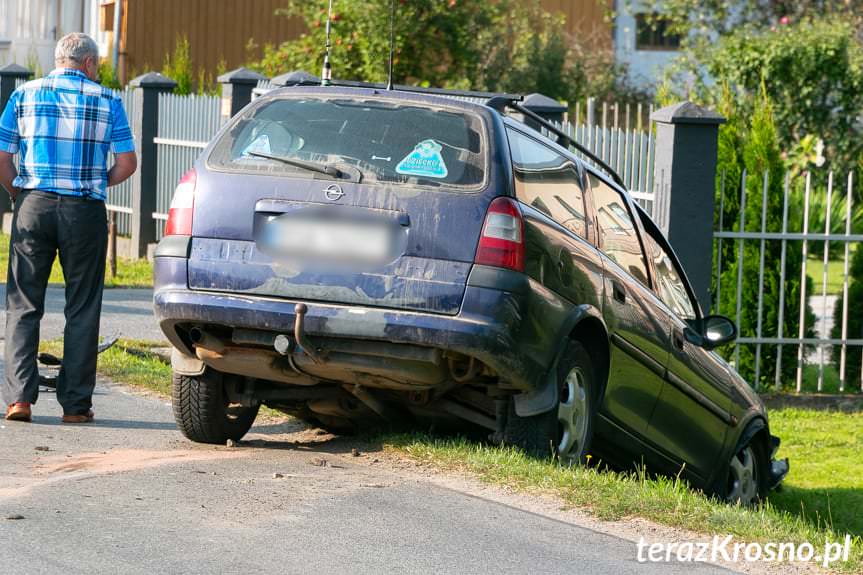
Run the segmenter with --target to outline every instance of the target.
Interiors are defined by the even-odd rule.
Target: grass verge
[[[599,518],[609,520],[638,517],[708,535],[732,535],[742,542],[808,542],[823,549],[824,541],[842,542],[846,533],[855,537],[849,563],[833,563],[833,568],[843,572],[860,573],[863,569],[863,458],[859,457],[863,449],[863,414],[799,409],[780,409],[771,412],[772,432],[784,439],[780,455],[791,458],[791,472],[780,491],[772,493],[766,503],[757,509],[729,506],[704,497],[676,478],[650,477],[643,473],[620,473],[591,468],[564,468],[551,461],[533,459],[512,448],[492,446],[461,438],[448,438],[419,434],[391,434],[379,438],[385,450],[394,451],[442,469],[468,472],[485,482],[528,492],[556,496],[567,504],[587,510]],[[170,366],[152,351],[163,343],[129,340],[122,340],[99,357],[98,370],[100,374],[118,381],[166,395],[170,393]],[[44,343],[42,349],[58,355],[62,353],[62,342],[57,340]],[[278,411],[266,409],[261,412],[266,416],[282,416]]]
[[[153,271],[151,262],[144,260],[129,260],[118,257],[117,268],[117,275],[112,278],[106,262],[105,288],[135,287],[152,287],[152,281]],[[0,233],[0,281],[5,282],[7,278],[10,236]],[[49,280],[49,284],[58,284],[63,285],[65,281],[58,257],[54,262]]]
[[[164,348],[166,344],[162,342],[156,342],[120,339],[113,347],[100,354],[98,359],[97,370],[99,374],[113,380],[152,391],[165,396],[170,396],[171,390],[171,369],[169,364],[152,350],[158,348]],[[40,346],[40,350],[62,357],[63,353],[63,339],[44,341]]]
[[[834,494],[833,504],[829,504],[834,478],[830,469],[856,468],[859,451],[833,450],[822,456],[824,472],[803,479],[812,469],[800,460],[814,455],[806,454],[808,440],[789,435],[784,438],[792,447],[783,446],[784,453],[793,456],[792,469],[797,469],[781,492],[773,494],[760,508],[752,509],[727,505],[708,498],[688,488],[685,482],[675,478],[651,477],[642,472],[620,473],[596,468],[564,468],[554,462],[533,459],[512,448],[491,446],[459,438],[451,439],[416,434],[383,437],[384,449],[400,452],[416,460],[445,470],[467,472],[484,482],[504,486],[518,491],[555,496],[569,505],[579,507],[604,520],[617,520],[636,517],[710,536],[732,534],[736,540],[746,542],[807,542],[822,550],[826,541],[843,542],[846,533],[853,535],[852,549],[848,563],[834,563],[831,567],[840,572],[859,573],[863,567],[863,542],[858,531],[861,505],[861,474],[846,479],[845,484],[854,484],[842,501]],[[804,420],[809,423],[797,429],[815,426],[824,419],[818,412],[775,412],[773,417],[774,425],[787,431],[794,421]],[[837,505],[848,505],[844,513],[836,514]],[[833,505],[832,515],[824,510],[826,505]],[[833,416],[825,416],[828,422],[833,422]]]

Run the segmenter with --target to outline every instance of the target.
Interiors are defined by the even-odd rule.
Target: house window
[[[668,20],[654,14],[648,14],[642,13],[636,15],[636,50],[677,50],[680,45],[680,35],[668,32],[669,24]]]

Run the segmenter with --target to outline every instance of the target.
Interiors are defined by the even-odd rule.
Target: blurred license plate
[[[303,259],[322,259],[333,261],[356,262],[385,262],[391,259],[393,243],[392,228],[384,222],[363,220],[357,221],[346,219],[328,219],[320,216],[304,217],[290,215],[274,217],[267,222],[262,231],[259,241],[264,249],[275,255]]]

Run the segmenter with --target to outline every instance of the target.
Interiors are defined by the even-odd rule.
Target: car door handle
[[[618,302],[622,304],[626,304],[626,293],[622,285],[616,280],[612,280],[611,283],[612,285],[613,299]]]
[[[675,348],[680,351],[684,351],[685,342],[682,330],[675,329],[672,335],[672,343]]]

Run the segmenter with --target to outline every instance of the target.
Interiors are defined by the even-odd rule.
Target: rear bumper
[[[497,372],[508,386],[524,391],[535,389],[548,369],[545,359],[528,353],[536,346],[522,345],[519,340],[532,337],[525,330],[521,309],[524,304],[524,294],[468,285],[460,312],[456,316],[368,307],[304,301],[309,308],[305,318],[305,332],[311,336],[339,338],[417,345],[454,352],[476,358]],[[294,305],[301,300],[291,300],[190,290],[178,284],[159,285],[159,267],[179,258],[157,258],[157,290],[154,296],[155,313],[162,330],[174,346],[191,356],[195,354],[177,331],[177,326],[195,324],[259,330],[291,334],[295,321]]]

